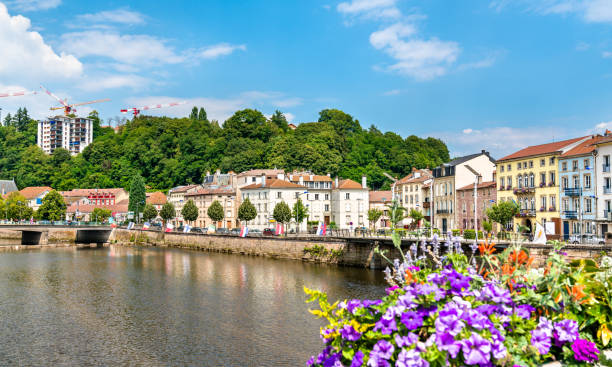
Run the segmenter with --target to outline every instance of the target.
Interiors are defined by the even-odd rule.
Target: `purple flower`
[[[507,350],[503,342],[494,342],[492,345],[492,352],[493,358],[500,360],[501,359],[505,358],[507,355]]]
[[[574,358],[578,361],[582,361],[592,363],[598,360],[598,355],[600,352],[596,347],[594,343],[587,340],[578,338],[572,345],[571,347],[574,353]]]
[[[479,312],[484,315],[489,316],[498,310],[498,306],[490,304],[482,304],[484,305],[477,306],[476,309]]]
[[[419,352],[414,349],[406,350],[408,349],[402,349],[398,356],[395,366],[400,367],[429,367],[429,363],[422,358],[421,357]]]
[[[396,290],[400,288],[396,285],[386,288],[386,292],[389,296],[391,294]]]
[[[407,336],[401,336],[398,334],[395,336],[395,340],[397,347],[401,348],[410,346],[417,342],[418,340],[418,336],[414,333],[410,332]]]
[[[351,313],[352,314],[354,314],[355,309],[361,306],[361,301],[357,299],[354,299],[347,302],[346,307],[347,311]]]
[[[475,328],[480,330],[491,327],[493,326],[491,322],[488,317],[482,314],[475,310],[471,310],[468,312],[464,313],[463,318],[469,325]]]
[[[397,304],[398,306],[402,306],[406,308],[412,308],[416,306],[414,302],[414,297],[411,293],[407,293],[398,297],[398,301]]]
[[[470,337],[470,338],[462,341],[462,350],[466,364],[470,365],[474,365],[476,364],[480,365],[487,364],[490,360],[491,347],[491,343],[474,332]]]
[[[322,364],[327,358],[332,347],[331,346],[327,346],[317,357],[316,361],[314,361],[318,364]]]
[[[423,325],[423,319],[417,312],[410,311],[403,313],[401,316],[401,322],[410,330],[415,330]]]
[[[429,307],[423,307],[418,309],[417,312],[421,318],[425,318],[436,312],[438,309],[439,308],[435,305],[433,305]]]
[[[368,308],[374,306],[380,305],[382,302],[382,300],[363,300],[363,307]]]
[[[460,320],[460,316],[462,313],[462,311],[458,309],[456,304],[449,303],[439,312],[439,316],[435,322],[436,331],[442,333],[447,332],[454,336],[456,336],[466,325]]]
[[[445,296],[445,292],[436,285],[424,284],[418,284],[415,288],[415,293],[418,295],[427,295],[433,293],[434,293],[434,298],[437,302]]]
[[[546,333],[546,330],[537,328],[531,332],[531,344],[536,347],[536,348],[541,355],[544,355],[548,353],[551,347],[551,340],[550,335]]]
[[[385,340],[381,340],[375,344],[370,354],[370,358],[368,362],[368,367],[385,367],[389,366],[388,360],[392,357],[394,350],[395,350],[392,344]]]
[[[561,345],[565,342],[574,342],[578,337],[578,324],[576,321],[567,319],[554,324],[554,336],[556,340],[556,345]]]
[[[341,359],[342,353],[335,353],[327,358],[323,363],[323,367],[342,367]]]
[[[341,337],[349,341],[356,341],[360,339],[361,335],[357,330],[355,330],[353,326],[346,324],[340,330]]]
[[[527,304],[521,305],[520,305],[514,309],[517,316],[524,319],[528,319],[530,318],[532,313],[536,310],[533,306]]]
[[[320,336],[322,340],[326,343],[330,341],[332,339],[331,334],[332,334],[336,331],[333,328],[331,329],[326,328],[321,331],[321,335]]]
[[[456,358],[461,348],[461,344],[453,338],[455,337],[448,333],[444,333],[440,334],[436,334],[437,338],[436,339],[436,344],[440,350],[447,351],[452,359]]]
[[[540,317],[539,322],[537,328],[546,332],[546,334],[550,337],[552,334],[553,330],[553,326],[552,322],[545,317]]]
[[[353,357],[350,367],[361,367],[363,364],[364,353],[362,351],[358,350]]]
[[[416,266],[412,266],[408,267],[408,270],[412,272],[417,272],[421,270],[420,267]]]
[[[375,324],[374,331],[379,331],[384,335],[389,335],[393,333],[393,332],[397,330],[397,327],[396,322],[394,318],[388,319],[387,319],[383,317]]]
[[[498,286],[492,283],[488,283],[481,290],[481,294],[479,298],[483,300],[489,300],[496,304],[507,304],[512,303],[512,298],[510,292],[506,289]]]
[[[315,358],[316,357],[312,356],[311,357],[307,362],[307,367],[311,367],[315,362]]]

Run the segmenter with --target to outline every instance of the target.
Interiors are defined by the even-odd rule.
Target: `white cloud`
[[[353,1],[338,3],[337,10],[342,14],[350,16],[361,16],[365,18],[373,18],[377,19],[386,18],[399,18],[402,14],[396,6],[396,0],[351,0]]]
[[[401,92],[402,91],[398,89],[394,89],[392,90],[386,91],[382,94],[385,96],[392,96],[399,95]]]
[[[595,127],[595,131],[593,132],[604,131],[610,129],[612,129],[612,121],[607,121],[609,122],[602,122],[598,124]]]
[[[297,97],[294,97],[290,98],[280,99],[272,101],[273,104],[278,107],[284,108],[297,106],[302,104],[303,102],[302,98]]]
[[[86,30],[88,31],[65,33],[62,37],[61,49],[81,57],[99,57],[113,59],[121,64],[145,66],[149,67],[155,65],[184,63],[200,59],[210,59],[229,54],[236,50],[246,50],[246,45],[232,45],[224,43],[208,47],[199,51],[189,50],[178,52],[168,45],[169,41],[148,35],[139,35],[121,34],[113,30],[106,31],[96,30]]]
[[[608,51],[604,51],[602,54],[602,57],[605,58],[612,58],[612,52]]]
[[[18,10],[23,11],[29,11],[46,10],[58,7],[61,3],[61,0],[12,0],[7,2],[8,5]]]
[[[147,111],[147,114],[172,116],[173,117],[181,117],[188,116],[193,106],[203,107],[206,109],[209,120],[217,119],[221,124],[238,110],[246,108],[253,108],[272,113],[277,107],[274,102],[282,93],[276,92],[252,91],[246,91],[235,97],[229,98],[215,98],[205,97],[187,98],[189,99],[166,96],[152,96],[129,98],[126,102],[130,105],[124,107],[136,107],[155,104],[159,104],[182,101],[186,101],[186,104],[174,107],[164,109]],[[292,121],[294,117],[292,113],[283,112],[288,121]]]
[[[504,51],[499,51],[490,53],[483,58],[477,61],[463,64],[458,66],[458,70],[464,71],[462,70],[476,69],[487,68],[493,66],[497,61],[501,57],[507,52]]]
[[[290,113],[286,112],[288,113],[283,113],[288,122],[292,122],[295,118],[295,115],[291,113]]]
[[[586,51],[591,48],[590,44],[583,41],[580,41],[576,46],[576,50],[579,51]]]
[[[87,27],[95,24],[106,23],[110,23],[128,25],[136,25],[145,23],[145,17],[141,13],[120,8],[118,9],[103,11],[96,13],[90,13],[77,15],[75,20],[78,25]]]
[[[576,14],[582,18],[585,22],[594,23],[599,23],[612,22],[612,1],[608,0],[495,0],[490,2],[490,7],[497,11],[501,11],[505,8],[514,4],[519,5],[530,12],[546,15],[551,14],[558,14],[562,15],[571,14]]]
[[[10,16],[5,5],[0,2],[0,49],[2,53],[0,60],[0,78],[6,83],[15,82],[19,83],[44,81],[52,79],[61,79],[79,77],[83,71],[83,65],[74,55],[63,53],[58,54],[47,44],[39,33],[31,31],[31,24],[29,19],[19,15],[15,16]]]
[[[397,23],[371,34],[370,39],[370,43],[377,49],[383,50],[388,55],[395,59],[396,63],[385,67],[389,71],[395,71],[403,75],[409,76],[421,81],[425,80],[429,80],[445,74],[449,66],[455,62],[460,52],[460,47],[456,42],[448,41],[443,41],[433,38],[426,40],[414,38],[406,38],[414,35],[416,31],[414,27],[409,24]]]
[[[133,74],[125,74],[123,75],[100,75],[88,78],[79,83],[77,87],[86,91],[96,91],[121,88],[142,89],[152,84],[152,81],[144,77]]]
[[[205,59],[212,59],[231,54],[235,51],[238,50],[246,51],[246,45],[233,45],[225,43],[214,45],[206,48],[200,52],[200,56]]]
[[[465,129],[462,131],[464,135],[465,134],[470,134],[474,131],[472,130],[474,129],[468,128],[466,129]]]

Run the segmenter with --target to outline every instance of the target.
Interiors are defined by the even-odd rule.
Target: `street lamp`
[[[474,239],[475,246],[478,246],[478,232],[477,211],[477,189],[478,183],[482,176],[476,171],[468,165],[464,166],[472,173],[473,173],[475,177],[474,188],[474,194],[473,192],[474,200],[474,221],[475,237],[475,241]]]

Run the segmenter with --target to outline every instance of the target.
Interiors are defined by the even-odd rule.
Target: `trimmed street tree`
[[[419,211],[415,209],[411,209],[409,215],[410,218],[417,224],[417,228],[421,227],[420,226],[420,221],[424,218],[423,214]]]
[[[199,211],[193,200],[192,201],[191,199],[186,202],[181,211],[181,215],[186,221],[191,222],[195,221],[198,217],[199,215]]]
[[[148,222],[156,218],[158,214],[158,212],[156,208],[151,204],[146,204],[143,211],[143,220]]]
[[[33,209],[27,206],[27,199],[18,192],[11,192],[7,198],[5,204],[6,213],[9,219],[16,220],[28,219],[32,217],[33,213]]]
[[[308,215],[308,208],[304,206],[304,205],[300,198],[299,197],[293,207],[292,216],[295,219],[297,227],[296,232],[299,232],[299,226]]]
[[[513,202],[507,201],[503,201],[494,205],[487,209],[486,214],[489,219],[495,222],[500,224],[502,233],[505,234],[506,225],[510,222],[515,215],[519,213],[519,208],[517,204]]]
[[[110,210],[101,208],[94,208],[90,216],[90,220],[96,222],[103,222],[107,220],[111,215],[112,214]]]
[[[215,223],[223,220],[224,216],[224,211],[223,207],[219,201],[216,200],[212,202],[212,203],[207,210],[207,214],[210,219]]]
[[[252,220],[257,216],[257,212],[255,207],[254,206],[250,201],[248,197],[244,202],[242,202],[238,210],[238,217],[240,221],[243,221],[248,223],[248,221]]]
[[[283,200],[275,205],[273,212],[273,217],[277,222],[282,224],[283,225],[286,223],[290,222],[292,215],[292,213],[290,207]]]
[[[391,205],[386,205],[389,210],[390,217],[390,221],[392,225],[392,229],[396,229],[398,224],[406,217],[405,214],[405,208],[400,206],[397,200],[394,200]]]
[[[63,197],[56,191],[52,189],[42,200],[42,204],[36,213],[38,219],[44,220],[57,221],[64,220],[66,215],[66,204]]]
[[[175,208],[173,204],[169,202],[168,202],[163,205],[161,210],[159,214],[163,220],[164,222],[164,226],[166,226],[168,220],[175,218],[176,214]]]
[[[145,183],[143,178],[138,174],[132,178],[131,183],[129,194],[129,199],[128,210],[134,212],[137,218],[139,218],[138,213],[144,209],[146,198]]]
[[[369,223],[373,226],[374,229],[376,229],[376,224],[377,222],[383,214],[383,211],[375,208],[373,208],[368,210],[367,214]]]

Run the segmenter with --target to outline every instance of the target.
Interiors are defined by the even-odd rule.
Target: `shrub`
[[[457,236],[461,235],[461,230],[459,229],[452,229],[452,231],[451,231],[453,236]]]
[[[463,238],[467,240],[470,239],[475,239],[475,230],[471,229],[468,229],[464,230]],[[484,237],[483,232],[479,230],[478,233],[478,237],[479,239],[483,239]]]

